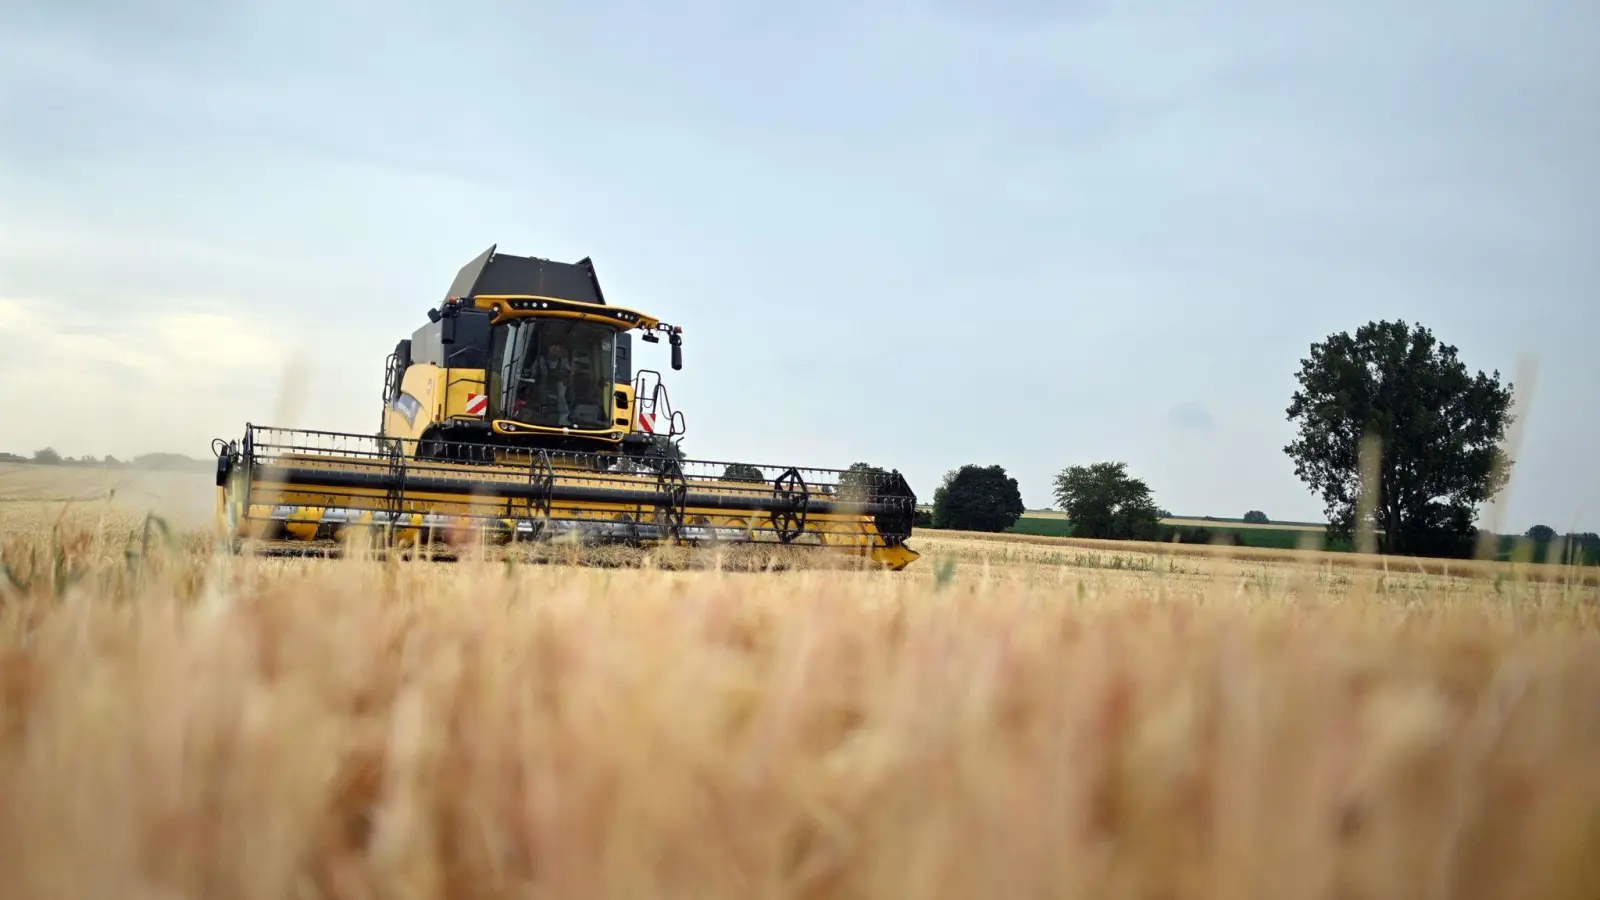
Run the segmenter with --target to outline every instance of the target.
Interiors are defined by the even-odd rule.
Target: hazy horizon
[[[1379,318],[1421,321],[1477,369],[1516,379],[1524,356],[1539,366],[1502,530],[1600,531],[1600,472],[1588,464],[1600,420],[1596,410],[1600,208],[1600,10],[1541,1],[1514,7],[1318,2],[1287,7],[1233,0],[1206,9],[1155,3],[916,0],[868,9],[828,2],[798,12],[706,1],[675,9],[625,1],[542,11],[495,2],[467,13],[405,0],[374,16],[352,3],[79,2],[8,5],[0,22],[0,451],[129,456],[158,450],[205,458],[211,438],[238,438],[247,422],[372,433],[378,427],[384,356],[419,325],[460,266],[493,243],[513,254],[594,261],[609,299],[685,326],[685,370],[667,370],[665,346],[641,346],[639,363],[665,371],[691,457],[841,468],[857,460],[903,471],[925,501],[950,468],[999,463],[1018,479],[1028,508],[1051,507],[1051,477],[1065,466],[1122,459],[1174,514],[1321,521],[1322,502],[1294,476],[1285,410],[1309,344]]]

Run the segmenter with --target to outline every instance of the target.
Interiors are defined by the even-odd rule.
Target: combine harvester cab
[[[633,371],[631,334],[638,330],[647,344],[669,338],[673,369],[682,368],[682,329],[636,311],[606,304],[590,260],[572,264],[498,254],[493,246],[461,270],[443,304],[428,311],[429,322],[397,345],[387,362],[381,428],[375,435],[248,426],[241,440],[215,442],[220,523],[234,545],[336,547],[351,539],[381,546],[469,545],[573,538],[582,542],[639,545],[766,544],[846,553],[898,571],[919,557],[905,544],[914,524],[917,498],[898,471],[888,473],[684,459],[674,439],[684,432],[683,414],[672,410],[658,371]]]

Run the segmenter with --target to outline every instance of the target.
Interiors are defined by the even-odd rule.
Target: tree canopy
[[[681,439],[675,440],[667,435],[652,435],[643,455],[667,458],[682,461],[688,458],[682,447]]]
[[[1270,524],[1270,519],[1263,511],[1257,510],[1252,510],[1245,513],[1243,521],[1250,524]]]
[[[753,465],[741,463],[732,463],[727,465],[719,480],[733,482],[765,483],[766,479],[761,470]]]
[[[1055,476],[1054,495],[1060,508],[1071,522],[1073,535],[1079,537],[1132,540],[1157,540],[1160,534],[1160,516],[1149,487],[1144,481],[1129,475],[1124,462],[1102,462],[1089,465],[1070,466]]]
[[[1511,419],[1512,386],[1499,384],[1499,373],[1470,375],[1454,347],[1440,343],[1428,329],[1402,322],[1377,321],[1313,344],[1297,375],[1299,385],[1286,412],[1299,434],[1284,450],[1295,463],[1296,474],[1324,499],[1330,536],[1349,538],[1357,529],[1358,505],[1362,500],[1362,457],[1364,441],[1370,439],[1372,483],[1369,523],[1375,531],[1380,553],[1468,556],[1474,543],[1476,506],[1494,497],[1509,477],[1497,450]]]
[[[865,502],[869,497],[874,486],[881,482],[882,477],[888,475],[888,471],[880,467],[863,462],[854,462],[840,476],[837,495],[842,502]]]
[[[1001,465],[980,466],[969,464],[947,473],[934,495],[933,528],[995,532],[1002,531],[1014,524],[1025,510],[1017,480],[1007,475]]]

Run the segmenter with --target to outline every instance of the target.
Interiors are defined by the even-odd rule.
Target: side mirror
[[[456,342],[456,318],[459,313],[459,307],[453,297],[445,303],[437,318],[430,313],[430,318],[441,324],[440,340],[442,345],[450,345]]]
[[[681,334],[677,329],[673,329],[670,333],[671,355],[671,365],[674,370],[681,370],[683,365],[682,360],[682,341]]]

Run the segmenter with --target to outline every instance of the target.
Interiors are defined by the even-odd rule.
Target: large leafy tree
[[[1299,385],[1286,412],[1298,429],[1297,438],[1284,449],[1294,461],[1297,475],[1324,498],[1331,536],[1348,538],[1355,532],[1362,495],[1363,442],[1369,440],[1369,472],[1374,475],[1367,507],[1380,552],[1417,555],[1470,555],[1477,531],[1473,525],[1477,505],[1494,497],[1509,477],[1497,449],[1511,421],[1512,385],[1500,385],[1498,372],[1471,374],[1458,357],[1456,347],[1440,343],[1428,328],[1381,320],[1313,344],[1298,373]]]
[[[980,466],[969,464],[947,473],[934,495],[933,527],[960,530],[998,532],[1012,526],[1025,510],[1017,480],[1007,475],[1001,465]]]
[[[1060,508],[1071,523],[1074,536],[1107,539],[1132,540],[1156,540],[1160,533],[1160,510],[1156,507],[1148,483],[1129,475],[1124,462],[1102,462],[1093,464],[1068,467],[1055,476],[1054,495]]]

